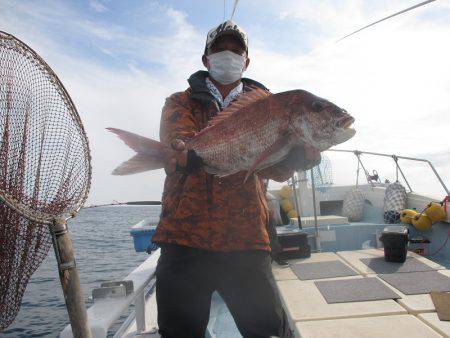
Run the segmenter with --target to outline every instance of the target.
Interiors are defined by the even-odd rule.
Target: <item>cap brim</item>
[[[236,37],[244,48],[247,53],[248,51],[248,47],[245,42],[244,40],[239,33],[236,32],[231,30],[227,30],[229,31],[223,31],[217,34],[211,42],[205,47],[205,51],[209,48],[211,48],[218,39],[224,36],[228,36],[227,35]]]

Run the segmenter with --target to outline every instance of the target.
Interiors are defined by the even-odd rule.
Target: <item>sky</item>
[[[339,43],[334,41],[350,32],[382,17],[415,4],[417,0],[240,0],[234,20],[248,32],[250,65],[245,75],[263,83],[274,93],[298,88],[305,89],[329,100],[346,109],[355,119],[356,137],[335,148],[378,152],[424,158],[432,162],[446,183],[450,187],[450,43],[450,0],[440,0],[364,31]],[[111,170],[134,154],[117,137],[107,132],[105,127],[116,127],[157,139],[161,110],[167,96],[187,88],[186,78],[203,67],[201,60],[207,30],[231,16],[232,0],[182,0],[164,1],[138,0],[120,1],[116,0],[62,1],[0,0],[0,29],[18,37],[40,54],[58,75],[74,102],[88,134],[92,155],[93,176],[91,190],[87,204],[109,203],[113,201],[160,200],[165,174],[163,169],[130,176],[111,176]],[[445,194],[426,164],[400,162],[413,189],[439,198]],[[355,184],[356,161],[353,155],[326,153],[332,163],[334,184]],[[363,156],[368,171],[377,170],[382,178],[395,179],[395,169],[392,160]]]

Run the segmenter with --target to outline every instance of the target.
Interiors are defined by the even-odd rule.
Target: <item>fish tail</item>
[[[141,172],[163,168],[165,163],[165,152],[164,148],[160,142],[123,130],[114,128],[105,128],[115,134],[128,146],[138,153],[114,169],[112,173],[114,175],[127,175],[139,173]]]

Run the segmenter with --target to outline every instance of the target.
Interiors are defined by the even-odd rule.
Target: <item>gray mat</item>
[[[368,278],[363,278],[342,280],[324,281],[316,281],[315,284],[327,302],[328,303],[340,303],[353,302],[368,301],[390,299],[397,299],[401,297],[375,277],[370,277]]]
[[[328,278],[359,275],[359,274],[345,264],[338,260],[333,260],[335,261],[330,261],[310,263],[292,264],[290,266],[293,271],[300,280],[307,280]]]
[[[392,274],[383,274],[377,275],[382,279],[400,291],[407,295],[422,294],[430,293],[432,291],[442,292],[446,291],[450,291],[450,278],[435,271],[429,271],[425,272],[396,273]]]
[[[432,271],[436,269],[427,265],[415,258],[407,258],[404,263],[394,263],[385,261],[384,257],[378,257],[376,258],[361,258],[360,260],[366,265],[373,270],[378,274],[383,274],[407,272]]]

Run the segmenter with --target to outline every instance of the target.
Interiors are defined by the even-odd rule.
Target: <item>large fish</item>
[[[249,92],[242,94],[232,104],[210,120],[208,126],[186,141],[186,148],[194,150],[197,156],[202,158],[205,171],[222,177],[241,171],[247,171],[247,177],[253,173],[273,165],[285,159],[292,148],[299,145],[307,145],[321,151],[348,140],[355,134],[355,130],[350,127],[355,120],[344,110],[332,103],[303,90],[294,90],[275,94],[271,94],[257,87]],[[164,146],[159,142],[115,128],[107,128],[118,136],[137,153],[134,157],[123,163],[112,172],[116,175],[124,175],[162,168],[167,161],[174,156],[174,150]]]

